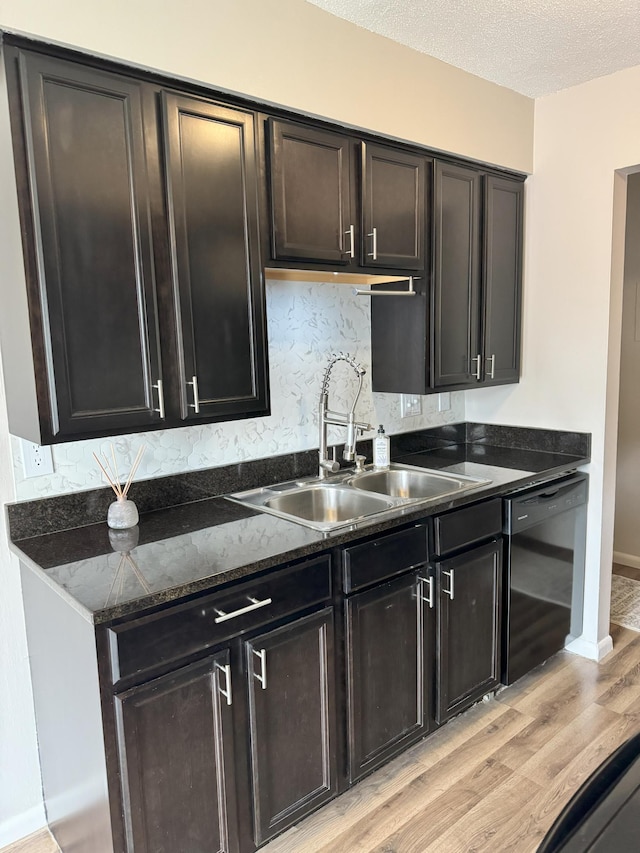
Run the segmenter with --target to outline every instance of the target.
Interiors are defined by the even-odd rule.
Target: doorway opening
[[[612,621],[640,630],[640,171],[628,175],[627,182],[622,301],[622,311],[618,407],[616,478],[613,547],[613,570],[611,600]]]

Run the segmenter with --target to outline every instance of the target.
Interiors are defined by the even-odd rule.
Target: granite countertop
[[[479,425],[453,425],[457,432],[443,428],[398,436],[391,442],[394,461],[490,479],[491,484],[457,496],[403,509],[394,518],[372,518],[327,534],[227,501],[220,493],[286,480],[312,473],[317,454],[301,454],[229,467],[234,471],[210,469],[217,483],[206,483],[205,472],[136,484],[136,501],[142,511],[138,529],[111,532],[103,520],[87,524],[92,511],[104,519],[110,496],[107,490],[7,506],[12,548],[26,567],[36,572],[90,622],[102,624],[190,596],[306,556],[471,502],[522,487],[575,469],[589,461],[589,437],[583,434],[527,430],[534,436],[511,435],[511,447],[487,443],[492,440],[508,441],[509,433],[492,434],[495,427],[473,432]],[[543,451],[513,444],[544,446]]]

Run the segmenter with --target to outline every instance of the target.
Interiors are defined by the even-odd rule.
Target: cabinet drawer
[[[163,612],[108,629],[112,680],[115,685],[119,680],[162,667],[214,646],[266,623],[331,598],[330,557],[322,556],[257,579],[247,581],[235,586]]]
[[[501,499],[497,498],[440,516],[436,516],[434,520],[434,552],[436,556],[441,556],[501,534],[502,526],[502,512]]]
[[[427,528],[424,523],[408,529],[384,535],[377,539],[344,549],[343,554],[343,580],[345,593],[350,593],[360,588],[396,575],[426,563],[428,558],[427,539]]]

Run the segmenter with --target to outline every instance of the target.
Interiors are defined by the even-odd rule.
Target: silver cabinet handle
[[[481,379],[482,357],[479,353],[476,357],[472,357],[470,362],[477,362],[477,366],[475,371],[471,371],[472,375],[479,381]]]
[[[428,597],[426,598],[421,594],[421,600],[425,603],[432,609],[434,605],[433,586],[433,577],[424,578],[419,576],[418,580],[420,585],[421,591],[424,584],[428,584]]]
[[[489,378],[494,379],[495,377],[495,354],[486,357],[486,369],[488,370],[488,374]],[[491,366],[489,370],[488,366],[488,362],[491,362]]]
[[[227,704],[228,706],[232,705],[231,669],[229,664],[224,665],[216,663],[217,670],[225,674],[225,687],[224,691],[220,685],[219,674],[218,677],[218,689],[220,694],[226,698]]]
[[[158,412],[161,419],[165,418],[164,396],[163,393],[163,383],[162,379],[158,379],[157,383],[154,384],[150,387],[157,389],[158,397],[158,408],[154,408],[153,411]]]
[[[354,225],[350,225],[349,230],[344,232],[345,235],[349,235],[350,248],[343,253],[346,254],[351,258],[355,258],[355,242]]]
[[[191,385],[193,388],[193,396],[194,402],[189,406],[194,409],[195,413],[200,413],[200,406],[198,386],[197,376],[194,375],[191,381],[187,381],[186,385]]]
[[[267,689],[267,681],[266,658],[266,649],[257,650],[253,649],[253,653],[260,659],[261,665],[261,675],[254,671],[254,677],[261,683],[263,691]]]
[[[215,612],[218,614],[214,621],[217,624],[221,623],[271,604],[273,599],[269,598],[261,600],[248,596],[250,604],[242,608],[228,613],[215,607]]]
[[[444,576],[448,577],[449,581],[449,589],[442,588],[444,594],[449,596],[451,600],[454,600],[454,569],[441,572]]]
[[[372,237],[372,252],[367,255],[373,259],[373,260],[377,260],[377,228],[373,227],[371,232],[367,235]]]

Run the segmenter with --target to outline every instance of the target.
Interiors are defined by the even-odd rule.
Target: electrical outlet
[[[438,396],[438,411],[442,412],[450,410],[451,406],[451,396],[450,392],[441,392]]]
[[[419,395],[415,394],[401,394],[400,398],[401,418],[411,417],[420,415],[422,410],[421,405],[421,399]]]
[[[30,478],[54,473],[54,469],[51,448],[48,446],[41,446],[36,443],[21,439],[24,478]]]

